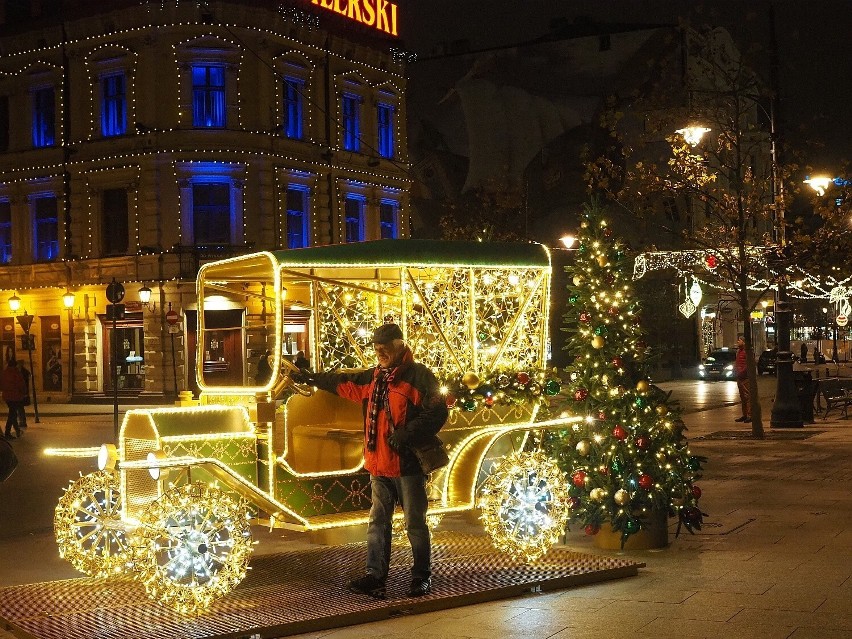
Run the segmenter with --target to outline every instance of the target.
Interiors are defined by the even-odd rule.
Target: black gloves
[[[407,444],[411,436],[411,431],[402,427],[394,429],[394,431],[388,435],[387,440],[391,448],[398,452]]]
[[[313,373],[308,369],[303,368],[296,372],[294,371],[290,373],[290,377],[295,383],[302,384],[314,385],[315,379],[314,373]]]

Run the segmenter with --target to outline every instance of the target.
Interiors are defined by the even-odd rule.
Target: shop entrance
[[[117,388],[121,393],[138,394],[144,390],[144,337],[142,313],[127,313],[124,319],[116,321],[116,341],[112,340],[113,321],[101,316],[102,328],[103,378],[104,382],[103,387],[105,392],[113,392],[114,375],[109,363],[113,361],[112,354],[113,344],[116,345]]]

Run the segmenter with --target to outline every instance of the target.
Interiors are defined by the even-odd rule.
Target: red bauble
[[[517,373],[516,378],[518,382],[524,385],[528,384],[530,380],[530,376],[528,373],[524,372],[521,372]]]
[[[608,238],[609,237],[611,236],[613,232],[611,228],[610,227],[606,227],[603,232],[604,236]]]
[[[708,255],[706,259],[706,264],[708,269],[714,269],[718,266],[718,262],[717,258],[713,255]]]
[[[569,507],[572,509],[576,509],[580,507],[582,502],[581,501],[578,497],[574,496],[572,496],[569,500]]]
[[[606,415],[605,411],[599,411],[597,415],[597,418],[600,420],[604,420],[606,419]]]
[[[579,316],[579,320],[584,323],[589,323],[591,320],[591,316],[590,314],[586,312],[582,312]]]
[[[495,399],[493,395],[488,395],[483,400],[485,405],[489,407],[493,406]]]
[[[607,311],[610,316],[614,316],[618,314],[618,308],[613,306],[608,309],[608,311]]]
[[[585,388],[578,388],[574,393],[574,397],[575,401],[582,401],[586,399],[588,395],[588,390]]]
[[[645,436],[641,436],[636,439],[635,443],[637,447],[641,450],[647,450],[650,444],[650,438]]]
[[[701,489],[697,485],[693,485],[692,489],[692,493],[695,498],[698,499],[701,497],[702,493]]]
[[[612,363],[614,367],[618,368],[622,368],[623,364],[623,361],[621,357],[616,356],[612,359]]]
[[[445,401],[446,405],[448,408],[452,408],[456,405],[457,401],[457,400],[456,396],[451,393],[447,393],[445,397]]]
[[[586,472],[581,470],[573,472],[572,476],[572,481],[575,486],[581,488],[585,486]]]
[[[593,524],[589,524],[584,527],[584,531],[587,536],[594,536],[599,532],[600,528],[599,526]]]
[[[612,434],[617,440],[622,441],[627,438],[627,432],[621,425],[617,425],[612,429]]]
[[[653,486],[654,482],[652,477],[647,474],[641,474],[638,481],[640,487],[645,490],[650,490]]]

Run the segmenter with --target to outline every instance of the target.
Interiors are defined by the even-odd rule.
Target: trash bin
[[[814,401],[816,396],[818,385],[818,381],[813,380],[812,374],[812,370],[800,370],[793,371],[794,381],[802,417],[803,423],[814,423]]]

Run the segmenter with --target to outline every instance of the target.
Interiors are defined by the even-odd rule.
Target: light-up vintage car
[[[252,549],[250,522],[301,531],[320,531],[367,523],[370,499],[369,475],[363,468],[364,421],[360,405],[292,382],[290,356],[303,350],[316,371],[375,366],[369,339],[373,327],[389,319],[400,324],[417,359],[433,369],[441,381],[451,415],[440,433],[451,459],[447,466],[431,474],[429,520],[434,525],[443,514],[480,509],[484,526],[498,548],[532,560],[544,554],[566,527],[570,503],[563,474],[536,446],[541,429],[570,427],[577,417],[542,418],[538,411],[560,390],[558,380],[545,369],[551,268],[549,251],[541,245],[398,240],[381,241],[253,254],[203,265],[198,274],[198,324],[195,367],[200,391],[198,405],[127,411],[116,443],[78,453],[98,456],[99,469],[71,484],[55,510],[55,531],[61,554],[83,572],[96,577],[130,573],[141,580],[150,596],[184,613],[199,613],[243,579]],[[256,361],[269,351],[272,376],[257,382]]]

